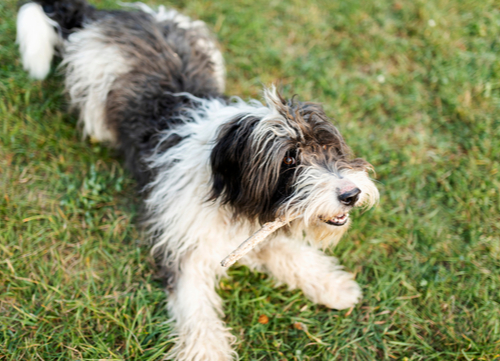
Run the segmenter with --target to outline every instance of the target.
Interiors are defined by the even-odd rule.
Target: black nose
[[[357,201],[361,192],[361,190],[357,188],[355,188],[346,192],[339,194],[338,198],[341,203],[347,206],[353,206]]]

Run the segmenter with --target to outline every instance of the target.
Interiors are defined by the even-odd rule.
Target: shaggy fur
[[[45,68],[52,55],[47,49],[60,46],[66,71],[66,86],[73,106],[78,109],[85,134],[119,149],[125,158],[127,166],[142,186],[146,209],[145,226],[154,243],[153,252],[165,275],[168,292],[168,308],[175,325],[176,344],[166,356],[177,360],[194,361],[231,360],[235,355],[231,347],[234,338],[221,320],[223,314],[222,301],[215,291],[217,278],[227,274],[220,261],[265,222],[281,217],[299,216],[240,261],[250,267],[270,274],[278,281],[300,289],[314,302],[338,309],[350,308],[360,299],[361,292],[352,275],[342,270],[335,259],[324,255],[317,247],[337,242],[349,226],[348,212],[355,206],[372,206],[378,199],[378,191],[368,175],[370,167],[366,161],[353,158],[341,135],[328,119],[320,105],[284,100],[273,87],[264,91],[264,104],[254,100],[245,102],[237,98],[228,101],[222,94],[224,87],[224,66],[220,51],[204,24],[162,7],[157,13],[139,3],[131,12],[95,10],[81,0],[40,0],[21,7],[18,24],[19,41],[25,67],[29,70]],[[41,50],[37,48],[40,38],[31,27],[31,17],[45,30]],[[35,71],[37,77],[47,73]]]

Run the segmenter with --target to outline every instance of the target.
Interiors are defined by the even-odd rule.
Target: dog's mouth
[[[349,213],[345,213],[338,216],[334,217],[330,219],[323,219],[324,222],[330,225],[337,226],[342,226],[346,224],[349,218]]]

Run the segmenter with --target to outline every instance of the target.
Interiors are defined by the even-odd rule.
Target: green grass
[[[332,253],[353,273],[364,290],[364,300],[351,311],[334,311],[312,304],[299,292],[276,287],[270,278],[239,266],[230,272],[231,278],[222,280],[220,292],[225,301],[226,321],[238,338],[237,351],[244,360],[500,360],[500,4],[492,0],[394,0],[230,1],[176,0],[166,3],[208,23],[220,38],[228,69],[228,94],[258,98],[262,84],[279,83],[286,95],[300,94],[301,99],[321,101],[357,155],[367,158],[375,167],[381,192],[380,206],[355,218],[353,228]],[[87,359],[159,360],[172,344],[164,294],[159,281],[154,278],[154,265],[134,220],[139,208],[133,183],[113,151],[80,139],[75,116],[68,113],[60,75],[55,72],[45,81],[31,81],[23,71],[15,44],[15,0],[2,0],[0,8],[0,360],[60,360]],[[261,314],[270,317],[267,325],[257,322]],[[99,1],[98,6],[117,6],[113,1]]]

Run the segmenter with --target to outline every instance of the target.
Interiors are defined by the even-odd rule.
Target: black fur
[[[99,13],[95,8],[88,4],[86,0],[35,0],[33,1],[41,5],[44,11],[50,18],[58,23],[60,32],[65,40],[74,31],[81,28],[85,23],[94,19]]]
[[[140,185],[146,185],[152,178],[151,170],[144,165],[143,161],[158,145],[160,131],[176,125],[185,108],[193,108],[194,104],[189,97],[174,95],[174,93],[185,92],[201,98],[221,97],[213,75],[212,64],[205,53],[197,51],[195,44],[197,38],[187,30],[181,29],[171,22],[155,23],[149,14],[138,12],[123,12],[104,19],[108,37],[119,43],[121,51],[127,56],[134,57],[134,67],[130,72],[116,80],[115,90],[108,95],[106,111],[108,123],[117,129],[120,150],[125,157],[128,168],[135,176]],[[181,139],[173,137],[161,143],[162,151],[174,145]]]
[[[260,119],[255,117],[242,116],[224,125],[220,130],[220,134],[211,154],[212,180],[213,184],[211,197],[212,201],[220,197],[222,204],[229,204],[234,210],[236,215],[242,214],[254,218],[258,216],[267,219],[273,211],[273,205],[271,201],[276,190],[276,183],[270,185],[266,176],[255,173],[250,175],[251,160],[253,156],[252,137],[253,129]],[[266,182],[265,187],[259,187],[262,191],[257,194],[253,193],[257,182]]]

